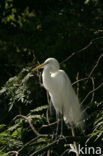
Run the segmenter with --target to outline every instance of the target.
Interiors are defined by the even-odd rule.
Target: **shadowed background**
[[[96,40],[87,48],[83,51],[74,55],[72,58],[61,64],[61,68],[65,70],[69,76],[72,82],[82,78],[87,77],[95,65],[99,57],[103,52],[103,38],[99,38],[103,36],[103,4],[101,0],[93,1],[95,0],[77,0],[79,1],[71,0],[29,0],[31,1],[25,0],[1,0],[0,5],[0,73],[0,88],[1,86],[0,95],[0,118],[1,128],[7,126],[7,128],[3,133],[9,136],[4,139],[2,132],[0,141],[1,147],[1,154],[13,150],[19,149],[22,145],[30,140],[33,136],[32,132],[27,124],[23,121],[17,119],[17,123],[14,123],[9,126],[8,125],[11,121],[16,115],[21,114],[33,118],[33,125],[40,128],[42,125],[47,123],[46,118],[46,107],[45,109],[32,112],[35,109],[40,106],[45,106],[49,103],[47,103],[46,91],[40,86],[39,79],[37,73],[33,74],[30,72],[32,67],[36,66],[38,61],[41,63],[49,57],[53,57],[57,59],[60,63],[74,52],[79,50],[89,44],[91,40],[97,38],[101,39]],[[84,103],[83,108],[89,107],[86,117],[85,122],[86,122],[85,135],[91,134],[93,135],[93,139],[98,138],[96,144],[102,146],[102,128],[103,122],[100,121],[103,119],[102,105],[103,99],[103,88],[99,88],[95,93],[90,95]],[[103,60],[102,56],[98,64],[98,65],[91,76],[92,78],[87,81],[83,81],[78,84],[73,85],[75,90],[78,94],[80,101],[84,99],[88,92],[97,87],[102,83],[103,77]],[[18,141],[18,147],[15,147],[15,145],[8,147],[7,143],[7,139],[14,137],[16,137],[13,142]],[[60,153],[58,146],[57,149],[51,149],[51,153]],[[33,148],[34,146],[30,146],[27,155],[34,150]],[[21,154],[23,156],[26,152],[25,148]],[[48,133],[49,129],[48,128],[42,131]],[[54,117],[51,117],[50,121],[55,121]],[[52,133],[55,129],[55,126],[50,132]],[[68,135],[67,130],[64,130],[66,135]],[[7,129],[11,127],[12,130],[7,130]],[[101,124],[97,125],[99,121]],[[80,132],[79,135],[83,135]],[[63,148],[60,150],[63,152]],[[35,145],[35,150],[37,148]]]

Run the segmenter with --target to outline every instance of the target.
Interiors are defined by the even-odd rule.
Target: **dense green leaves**
[[[39,138],[36,143],[33,139],[37,136],[34,133],[27,120],[21,117],[15,118],[18,115],[23,115],[32,122],[32,126],[34,126],[39,133],[46,134],[51,134],[55,133],[56,126],[44,126],[51,122],[55,121],[55,113],[50,117],[47,105],[47,98],[46,93],[43,87],[41,87],[40,77],[41,77],[39,72],[32,74],[31,69],[38,63],[38,59],[42,63],[47,57],[56,57],[60,63],[61,62],[73,53],[72,58],[61,64],[61,68],[65,70],[69,76],[72,82],[81,78],[88,77],[93,68],[96,65],[95,69],[88,80],[81,81],[73,86],[79,97],[80,101],[84,99],[88,93],[102,83],[103,79],[103,58],[101,58],[97,64],[98,57],[103,53],[103,38],[99,38],[103,36],[103,4],[101,0],[77,0],[79,1],[71,0],[43,0],[45,1],[37,0],[30,0],[32,1],[24,0],[1,0],[0,5],[0,77],[0,150],[0,154],[2,155],[10,151],[20,150],[19,155],[29,155],[38,149],[44,147],[52,141],[52,139],[45,137]],[[84,134],[88,137],[89,141],[88,142],[89,146],[97,146],[103,147],[102,137],[103,137],[103,95],[103,85],[93,93],[91,93],[85,101],[82,106],[86,110],[84,122]],[[64,144],[60,147],[56,146],[50,148],[51,155],[59,155],[65,151]],[[85,50],[78,53],[74,53],[89,44],[90,43],[92,44],[86,47]],[[67,135],[72,133],[68,132],[67,127],[64,125],[64,134]],[[76,129],[76,135],[77,133],[80,137],[83,133]],[[80,143],[84,146],[86,140],[83,139]],[[91,43],[90,40],[98,38]],[[43,154],[48,154],[45,150]],[[24,148],[23,146],[27,144]]]

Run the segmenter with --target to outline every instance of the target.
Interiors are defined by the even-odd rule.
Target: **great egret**
[[[74,90],[73,89],[71,82],[69,78],[65,72],[66,71],[60,70],[60,66],[58,61],[54,58],[48,58],[44,63],[40,65],[33,69],[33,71],[34,71],[40,68],[44,68],[42,75],[43,84],[46,90],[48,91],[52,102],[57,114],[62,114],[64,119],[65,123],[70,125],[71,127],[75,126],[76,127],[78,126],[81,119],[81,110],[79,101],[77,96]]]

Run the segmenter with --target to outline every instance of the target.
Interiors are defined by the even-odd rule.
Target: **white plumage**
[[[33,70],[37,70],[39,68],[44,68],[42,75],[43,84],[46,90],[48,91],[51,98],[51,100],[55,109],[57,113],[63,113],[63,116],[65,123],[72,125],[78,126],[78,124],[81,119],[81,110],[79,101],[77,96],[74,91],[70,80],[65,72],[66,71],[60,70],[60,66],[58,62],[55,58],[49,58],[41,65],[40,65]]]

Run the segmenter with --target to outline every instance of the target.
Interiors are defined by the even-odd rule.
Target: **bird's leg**
[[[58,135],[59,127],[59,120],[60,122],[59,118],[60,114],[58,113],[56,114],[57,122],[56,133],[56,137]]]
[[[53,138],[51,139],[55,140],[53,139],[58,139],[58,135],[59,127],[59,120],[60,122],[59,117],[59,113],[56,113],[57,125],[55,134],[53,134]]]
[[[61,118],[61,130],[60,135],[62,138],[63,134],[63,109],[62,107],[62,112],[60,116]]]
[[[63,115],[61,113],[61,132],[60,134],[62,137],[63,133]]]

